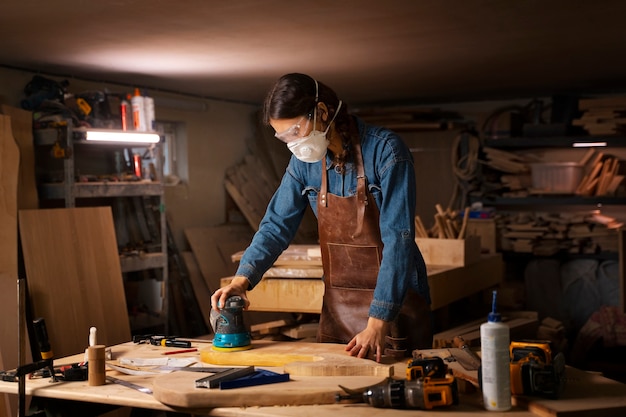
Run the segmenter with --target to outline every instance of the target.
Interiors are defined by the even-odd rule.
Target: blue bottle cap
[[[492,302],[492,310],[488,315],[488,322],[501,322],[502,318],[501,319],[501,314],[497,312],[497,291],[495,290],[493,291]]]

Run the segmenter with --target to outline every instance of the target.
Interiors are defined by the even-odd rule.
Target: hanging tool
[[[252,348],[250,331],[246,328],[243,317],[244,301],[242,297],[238,296],[232,296],[227,299],[224,307],[218,312],[212,309],[210,315],[211,325],[215,334],[212,349],[220,351],[237,351],[246,350]]]

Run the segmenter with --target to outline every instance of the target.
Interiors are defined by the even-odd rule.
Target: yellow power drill
[[[437,357],[412,359],[408,363],[406,380],[388,378],[381,383],[359,390],[354,390],[339,386],[347,395],[337,394],[336,401],[348,400],[364,402],[374,407],[381,408],[410,409],[423,409],[428,410],[438,407],[458,404],[458,389],[455,377],[447,373],[447,367],[441,358]]]

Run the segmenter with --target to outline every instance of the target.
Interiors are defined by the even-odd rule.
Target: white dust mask
[[[312,163],[319,162],[326,155],[328,144],[327,134],[331,125],[338,113],[342,105],[342,101],[339,101],[339,105],[333,117],[330,121],[325,131],[321,131],[315,130],[317,107],[314,111],[314,118],[313,129],[310,134],[287,144],[288,149],[293,153],[296,158],[303,162]]]

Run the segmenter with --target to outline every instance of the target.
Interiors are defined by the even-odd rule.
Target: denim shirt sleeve
[[[414,221],[416,202],[416,183],[412,156],[409,149],[397,135],[387,130],[369,127],[364,138],[363,155],[370,188],[379,208],[381,237],[383,244],[383,253],[373,300],[370,306],[369,316],[387,321],[393,320],[400,311],[404,297],[410,287],[430,301],[425,264],[414,239]],[[369,143],[374,138],[376,145]]]
[[[304,192],[304,187],[295,177],[289,168],[284,175],[278,188],[269,203],[264,216],[249,246],[245,251],[240,261],[236,274],[247,277],[250,284],[249,289],[254,288],[262,278],[263,274],[270,268],[278,257],[289,245],[296,233],[308,204],[308,199]]]

